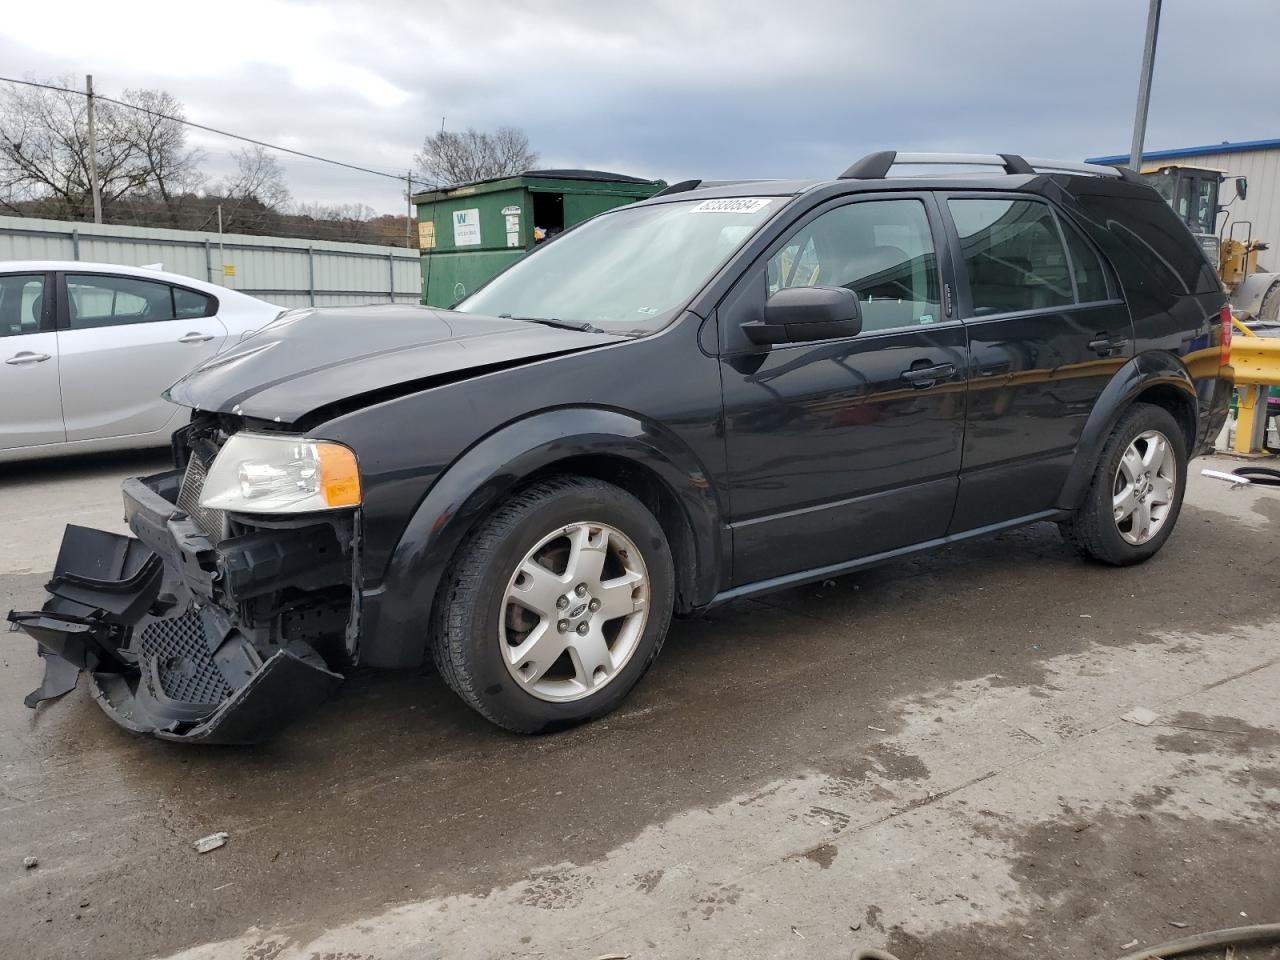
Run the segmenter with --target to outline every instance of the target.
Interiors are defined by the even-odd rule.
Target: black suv
[[[238,743],[261,738],[331,691],[352,666],[417,667],[429,656],[458,695],[490,720],[513,731],[537,732],[600,716],[618,705],[657,657],[671,617],[1033,521],[1056,520],[1068,542],[1091,559],[1125,565],[1149,559],[1174,530],[1191,456],[1207,451],[1225,419],[1232,382],[1226,297],[1199,245],[1160,197],[1127,170],[998,156],[888,154],[869,155],[833,181],[677,184],[651,199],[601,215],[552,240],[447,311],[409,305],[293,311],[175,384],[167,395],[194,412],[174,438],[175,470],[123,484],[131,538],[70,526],[43,610],[9,616],[40,644],[47,672],[30,705],[72,688],[80,668],[89,671],[99,704],[122,726],[172,739]]]

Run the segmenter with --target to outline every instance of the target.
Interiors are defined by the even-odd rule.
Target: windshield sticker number
[[[705,200],[691,208],[690,213],[738,213],[755,214],[771,202],[771,198],[743,198],[726,198]]]

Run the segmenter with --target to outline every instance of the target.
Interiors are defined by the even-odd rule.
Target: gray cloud
[[[173,5],[150,40],[187,45],[206,36],[211,47],[194,73],[172,57],[148,58],[145,44],[123,56],[113,42],[83,49],[32,42],[30,31],[0,38],[0,59],[8,73],[94,72],[104,92],[130,86],[162,86],[183,99],[193,120],[394,172],[405,169],[423,137],[447,115],[450,127],[521,125],[547,165],[597,166],[673,180],[685,177],[820,176],[836,174],[861,154],[878,148],[1006,151],[1070,158],[1127,150],[1146,7],[1142,0],[997,0],[965,4],[930,0],[782,3],[689,2],[613,3],[570,0],[525,4],[459,0],[427,4],[410,0],[365,4],[264,0],[235,14],[233,31],[211,34],[209,9]],[[1277,135],[1280,117],[1270,95],[1280,74],[1269,46],[1280,16],[1275,0],[1240,0],[1218,15],[1209,4],[1165,4],[1148,138],[1151,149]],[[369,203],[383,210],[400,209],[397,184],[283,157],[295,197]],[[229,145],[201,135],[213,171],[225,168]],[[115,17],[96,4],[94,17]]]

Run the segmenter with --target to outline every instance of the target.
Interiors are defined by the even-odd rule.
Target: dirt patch
[[[838,853],[838,849],[834,844],[824,843],[807,850],[802,854],[804,858],[816,863],[823,869],[829,868],[834,861]]]
[[[1210,753],[1243,755],[1258,752],[1280,752],[1280,731],[1271,728],[1254,726],[1238,718],[1220,715],[1210,716],[1183,710],[1165,722],[1165,726],[1172,728],[1177,732],[1157,736],[1154,743],[1158,749],[1193,755]]]
[[[1020,887],[1016,898],[1021,902],[1012,919],[998,925],[975,922],[919,936],[906,925],[890,925],[887,948],[904,960],[1021,960],[1031,957],[1097,960],[1122,954],[1122,945],[1136,938],[1143,944],[1155,944],[1192,932],[1263,921],[1280,914],[1280,889],[1274,882],[1273,828],[1267,823],[1224,823],[1177,817],[1162,812],[1127,814],[1072,811],[1059,818],[1008,831],[1007,838],[1015,844],[1009,871]],[[1280,948],[1236,954],[1240,958],[1280,958]],[[985,817],[985,830],[999,833],[1000,825]],[[1172,927],[1173,922],[1188,924],[1185,929]]]

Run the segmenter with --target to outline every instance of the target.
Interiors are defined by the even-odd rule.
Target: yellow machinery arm
[[[1238,335],[1233,337],[1230,350],[1231,364],[1235,373],[1235,382],[1239,390],[1239,409],[1234,448],[1237,453],[1253,453],[1261,447],[1260,438],[1265,429],[1269,388],[1280,385],[1280,338],[1260,338],[1238,320],[1232,320]]]

